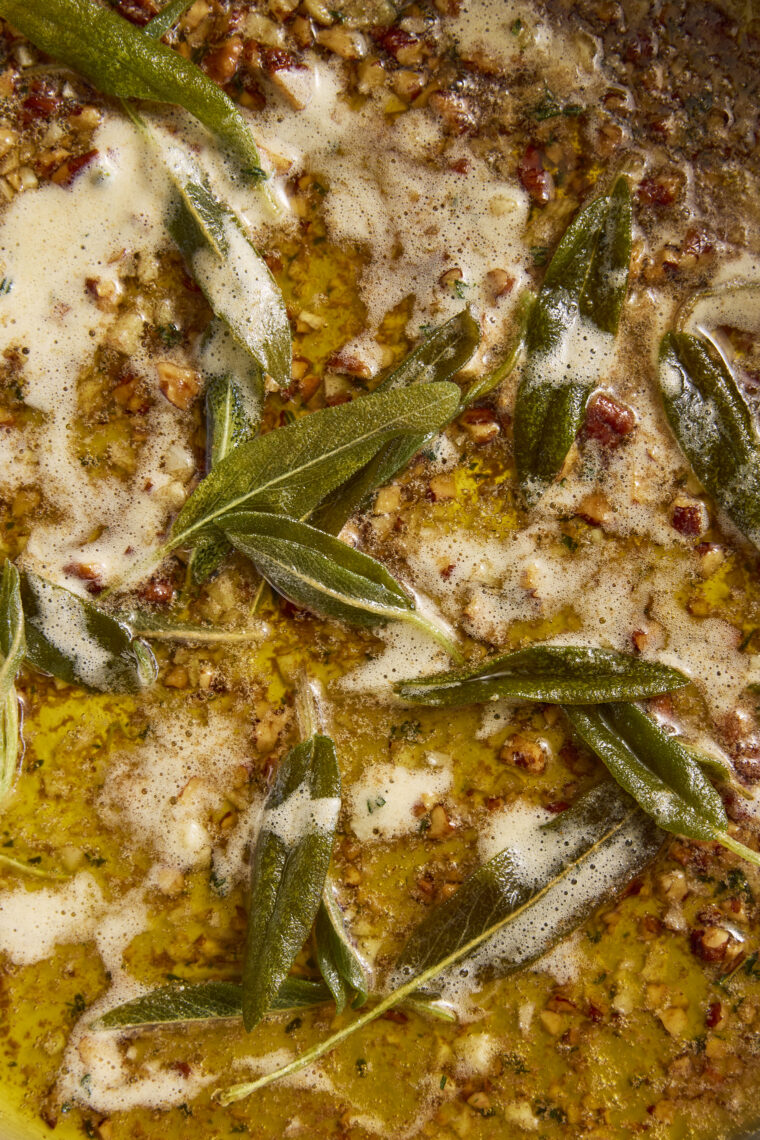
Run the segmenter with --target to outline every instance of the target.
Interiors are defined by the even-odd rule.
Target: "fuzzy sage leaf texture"
[[[314,929],[316,958],[321,974],[335,1002],[337,1012],[341,1013],[349,1000],[356,1009],[366,1002],[368,995],[368,984],[363,963],[346,929],[342,913],[329,880],[325,886]]]
[[[752,414],[728,368],[715,349],[703,338],[683,332],[670,332],[663,338],[660,351],[660,387],[667,417],[678,442],[699,480],[739,529],[755,546],[760,548],[760,442]]]
[[[15,686],[15,679],[26,652],[25,625],[21,599],[19,572],[13,563],[6,559],[0,578],[0,651],[2,658],[0,665],[0,804],[12,787],[18,766],[20,721],[18,698]]]
[[[545,828],[539,859],[530,858],[527,867],[518,850],[497,856],[477,872],[412,935],[394,972],[393,987],[380,1001],[329,1036],[278,1069],[220,1092],[219,1101],[226,1106],[313,1064],[389,1010],[412,997],[443,989],[442,979],[449,970],[456,984],[474,974],[508,974],[546,953],[651,860],[662,845],[662,831],[610,780],[591,790],[570,809]]]
[[[477,975],[504,976],[538,958],[568,934],[652,859],[663,842],[662,834],[611,781],[603,781],[550,823],[537,827],[531,838],[530,852],[507,847],[472,874],[452,897],[437,907],[412,934],[400,956],[394,975],[397,982],[409,977],[422,976],[455,955],[459,955],[458,977],[464,975],[468,948],[472,946],[471,970]],[[433,979],[426,988],[436,989]],[[482,941],[492,932],[492,941]]]
[[[665,733],[638,708],[616,704],[604,705],[595,708],[567,707],[563,710],[581,740],[598,756],[618,783],[663,830],[697,840],[718,842],[750,862],[760,866],[760,854],[746,847],[727,834],[728,820],[720,797],[706,778],[695,758],[683,747]]]
[[[620,176],[609,195],[595,199],[579,212],[557,247],[528,320],[526,336],[527,361],[517,394],[514,423],[514,447],[519,480],[528,501],[535,501],[557,475],[580,428],[588,399],[600,378],[618,326],[627,287],[632,240],[632,210],[627,180]]]
[[[241,985],[225,982],[211,981],[200,983],[177,983],[159,988],[107,1011],[95,1024],[96,1029],[128,1029],[185,1022],[234,1019],[242,1017],[243,991]],[[330,991],[322,983],[295,977],[287,977],[278,990],[268,1012],[279,1012],[322,1005],[330,1001]]]
[[[269,1010],[315,920],[323,894],[340,804],[340,777],[334,744],[329,737],[316,734],[293,748],[281,762],[265,805],[261,826],[253,854],[249,894],[249,912],[243,974],[243,1017],[246,1030],[252,1029]]]
[[[182,106],[214,134],[224,150],[234,161],[242,176],[251,181],[259,181],[263,174],[258,150],[244,117],[230,98],[194,64],[130,23],[117,13],[93,0],[0,0],[0,14],[42,51],[81,74],[104,94],[129,99],[138,99]]]
[[[306,518],[327,495],[364,465],[388,439],[409,432],[434,431],[453,416],[459,401],[459,388],[449,383],[418,385],[405,391],[373,394],[343,405],[311,413],[296,422],[240,445],[211,471],[184,505],[175,522],[166,550],[192,544],[216,525],[221,526],[224,513],[244,509],[282,513],[297,518]]]
[[[148,645],[134,640],[127,626],[70,591],[47,581],[26,568],[20,573],[20,591],[26,623],[26,658],[36,668],[66,682],[101,691],[134,692],[155,680],[158,668]]]
[[[480,327],[468,309],[464,309],[431,334],[415,349],[378,385],[377,392],[400,390],[415,384],[447,381],[467,363],[477,348],[481,338]],[[395,476],[425,444],[433,432],[420,432],[402,436],[385,444],[363,469],[334,491],[315,513],[312,522],[322,530],[336,535],[355,511],[359,509],[371,494]],[[459,405],[452,414],[452,419],[460,410]]]
[[[603,701],[630,701],[678,689],[690,683],[685,675],[670,667],[644,661],[631,655],[608,650],[584,647],[535,645],[527,649],[490,659],[483,663],[453,671],[397,682],[393,688],[403,700],[413,704],[456,707],[498,699],[508,699],[573,704],[588,704]]]

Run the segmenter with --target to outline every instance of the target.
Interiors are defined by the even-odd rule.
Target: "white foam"
[[[92,875],[83,871],[63,887],[55,888],[18,888],[0,893],[0,948],[15,964],[26,965],[40,961],[50,956],[58,944],[85,942],[92,938],[103,915],[105,904],[101,890]]]
[[[441,766],[441,758],[437,755],[435,763],[421,769],[411,769],[401,765],[375,764],[366,769],[348,793],[351,814],[350,823],[357,838],[362,842],[395,837],[417,831],[420,818],[414,814],[414,808],[421,804],[429,808],[444,796],[452,784],[451,766]]]

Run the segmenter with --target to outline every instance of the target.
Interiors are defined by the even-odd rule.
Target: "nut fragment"
[[[157,364],[157,369],[159,380],[159,389],[169,402],[179,409],[184,411],[188,409],[200,391],[201,382],[199,374],[193,369],[175,364],[169,361],[162,361]]]
[[[703,961],[710,962],[720,961],[725,957],[729,947],[730,933],[722,927],[710,926],[706,928],[697,928],[691,932],[690,941],[692,952]]]
[[[547,756],[545,750],[540,743],[519,734],[515,734],[506,741],[500,752],[500,759],[532,773],[541,773],[545,770],[547,763]]]
[[[675,501],[671,509],[671,524],[676,531],[686,537],[697,537],[705,533],[709,528],[709,517],[706,505],[699,500],[681,498]]]
[[[430,826],[427,833],[430,838],[439,839],[446,837],[453,829],[445,809],[442,804],[436,804],[433,808],[430,814]]]
[[[498,421],[490,410],[486,408],[471,408],[462,414],[459,421],[475,444],[482,446],[486,445],[500,434],[501,427]]]
[[[444,501],[456,498],[456,484],[453,475],[440,475],[433,478],[430,482],[429,488],[431,497],[435,501]]]

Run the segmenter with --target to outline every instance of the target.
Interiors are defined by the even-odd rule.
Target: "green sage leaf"
[[[155,680],[158,668],[148,645],[134,641],[128,627],[66,589],[52,584],[26,568],[20,574],[20,591],[26,623],[26,658],[35,668],[70,683],[101,691],[136,691]]]
[[[354,1008],[358,1008],[366,1002],[368,994],[368,985],[362,960],[353,945],[344,924],[343,916],[329,881],[325,886],[315,925],[315,944],[317,961],[322,976],[334,999],[337,1012],[341,1013],[350,999]]]
[[[602,705],[597,708],[565,707],[564,711],[578,735],[599,758],[619,784],[661,828],[672,833],[703,841],[716,841],[760,867],[760,854],[747,848],[727,834],[728,821],[720,798],[711,786],[709,791],[705,788],[706,780],[693,758],[654,724],[644,725],[642,711],[621,710],[617,705]]]
[[[538,958],[568,934],[652,859],[664,838],[641,811],[609,781],[602,782],[535,834],[528,863],[520,849],[506,848],[471,875],[450,899],[437,907],[412,933],[393,972],[397,982],[416,975],[423,975],[457,953],[471,945],[479,947],[490,930],[497,938],[483,944],[484,972],[488,977],[504,976]]]
[[[480,328],[468,309],[464,309],[435,331],[403,360],[400,365],[381,382],[376,392],[397,391],[415,384],[446,381],[464,366],[477,348],[481,338]],[[432,432],[404,435],[385,444],[365,467],[332,493],[311,518],[316,527],[336,535],[355,511],[359,509],[372,493],[392,479],[426,443]],[[458,406],[451,418],[460,412]]]
[[[459,391],[454,384],[417,385],[405,391],[374,394],[340,406],[311,413],[295,423],[242,444],[216,466],[188,499],[173,526],[167,551],[183,545],[193,545],[217,523],[221,527],[224,513],[242,509],[272,511],[298,518],[307,517],[328,494],[362,467],[388,439],[402,433],[434,430],[453,416],[459,400]]]
[[[452,924],[430,917],[438,936],[446,938],[451,949],[441,957],[434,936],[413,935],[397,972],[405,980],[368,1010],[280,1068],[226,1089],[218,1099],[226,1106],[316,1062],[392,1008],[428,989],[435,978],[469,958],[474,965],[459,968],[458,977],[480,967],[475,952],[488,943],[486,957],[492,971],[509,974],[549,950],[555,941],[571,932],[592,910],[612,894],[652,858],[661,844],[662,834],[626,795],[608,783],[589,792],[577,805],[545,830],[558,826],[558,833],[548,835],[549,850],[542,871],[527,878],[516,850],[473,885],[474,875],[457,893],[459,910]],[[471,936],[464,942],[459,935],[462,922]],[[429,959],[432,963],[418,972],[416,962]],[[504,895],[515,905],[504,904]]]
[[[515,456],[520,483],[529,502],[535,500],[559,471],[581,425],[588,400],[598,381],[603,358],[589,363],[589,354],[606,349],[616,333],[627,286],[630,260],[632,212],[627,179],[619,177],[610,196],[595,199],[580,211],[561,240],[547,270],[543,285],[531,310],[526,336],[527,364],[517,392],[514,426]]]
[[[244,117],[230,98],[194,64],[95,0],[35,0],[34,4],[20,0],[0,0],[0,14],[42,51],[81,74],[105,95],[181,105],[215,135],[226,154],[233,158],[242,175],[257,182],[262,175],[259,153]]]
[[[241,629],[227,629],[212,625],[201,625],[178,620],[148,611],[134,609],[116,614],[119,621],[129,627],[133,638],[144,638],[150,640],[160,640],[204,644],[255,644],[264,637],[265,627]]]
[[[143,34],[159,40],[170,31],[181,18],[195,0],[169,0],[156,16],[151,19],[142,29]]]
[[[20,733],[18,697],[15,686],[15,679],[26,652],[25,626],[20,591],[20,580],[18,570],[12,562],[5,560],[0,578],[0,653],[2,657],[0,664],[0,803],[6,797],[12,786],[18,768]]]
[[[107,1011],[95,1024],[96,1029],[128,1029],[184,1022],[233,1019],[242,1017],[242,986],[232,983],[214,981],[199,983],[177,983],[162,987]],[[330,991],[321,983],[294,977],[286,977],[267,1012],[274,1013],[321,1005],[330,1001]]]
[[[260,831],[253,854],[249,898],[249,912],[243,976],[243,1015],[246,1031],[254,1027],[270,1007],[312,927],[320,905],[331,854],[340,801],[340,776],[333,742],[327,736],[315,735],[293,748],[281,762],[266,803]]]
[[[715,350],[702,338],[682,332],[670,332],[663,339],[660,351],[660,387],[667,417],[678,442],[699,480],[739,529],[756,547],[760,547],[760,442],[751,412],[728,368]]]
[[[534,645],[530,648],[490,659],[480,665],[395,683],[394,690],[406,702],[435,706],[460,706],[499,699],[508,699],[573,704],[587,704],[610,700],[629,701],[678,689],[689,683],[688,678],[677,670],[660,664],[647,662],[631,655],[607,650],[583,647]]]

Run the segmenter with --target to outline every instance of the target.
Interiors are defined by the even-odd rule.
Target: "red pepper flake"
[[[374,41],[380,45],[386,52],[396,57],[399,51],[406,47],[410,47],[417,42],[417,38],[398,26],[373,28],[370,34]]]
[[[62,103],[60,96],[44,91],[34,91],[22,101],[19,117],[22,124],[28,125],[39,119],[49,119],[58,109]]]
[[[550,172],[544,169],[541,153],[535,145],[529,143],[518,165],[517,173],[521,183],[534,201],[542,205],[548,203],[554,196],[555,192],[554,181]]]
[[[75,178],[96,158],[99,153],[97,149],[91,149],[82,155],[69,159],[54,171],[50,179],[59,186],[67,186],[71,185]]]
[[[710,1028],[714,1028],[723,1020],[722,1003],[719,1001],[714,1001],[709,1005],[705,1019],[706,1026]]]
[[[571,806],[569,802],[564,800],[559,800],[550,802],[545,805],[546,810],[554,814],[559,814],[567,810]]]
[[[381,1019],[390,1021],[400,1025],[407,1024],[410,1018],[401,1010],[392,1009],[383,1014]]]

